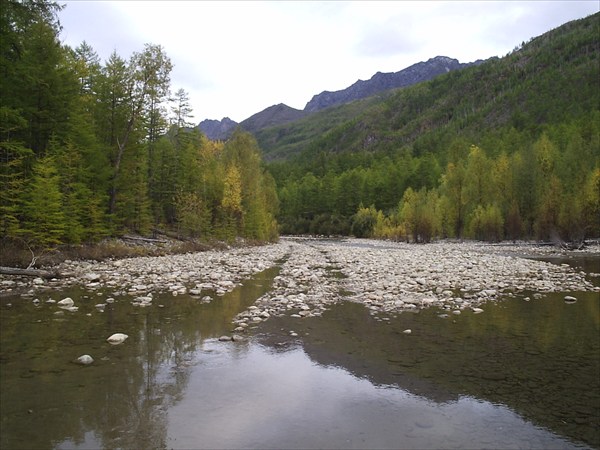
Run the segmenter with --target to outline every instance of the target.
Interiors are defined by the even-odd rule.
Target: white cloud
[[[359,79],[368,79],[377,71],[392,72],[438,55],[453,57],[465,62],[506,54],[520,43],[573,19],[583,17],[599,10],[597,1],[517,1],[359,2],[280,2],[122,1],[83,2],[68,1],[60,19],[64,27],[62,37],[67,44],[75,46],[85,39],[104,59],[114,50],[125,59],[133,52],[142,50],[144,43],[161,44],[175,65],[172,76],[173,89],[183,88],[190,94],[196,119],[230,117],[238,122],[273,104],[282,103],[301,109],[312,96],[322,91],[343,89]]]

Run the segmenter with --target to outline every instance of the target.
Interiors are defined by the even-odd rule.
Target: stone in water
[[[107,342],[113,345],[117,345],[123,343],[128,337],[128,335],[121,333],[116,333],[107,338]]]

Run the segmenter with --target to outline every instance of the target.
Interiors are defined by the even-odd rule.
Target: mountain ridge
[[[266,128],[286,124],[331,107],[337,106],[366,98],[394,89],[410,86],[433,78],[439,75],[471,66],[481,64],[482,60],[469,63],[461,63],[456,59],[445,56],[437,56],[426,61],[419,62],[398,71],[389,73],[377,72],[368,80],[358,80],[347,88],[337,91],[323,91],[319,94],[315,94],[302,111],[281,103],[270,106],[238,123],[226,117],[221,120],[207,119],[198,124],[198,128],[211,140],[226,140],[238,126],[251,133],[256,133]]]
[[[200,122],[197,126],[209,139],[215,141],[228,139],[239,124],[228,117],[224,117],[222,120],[206,119]]]
[[[456,59],[445,56],[437,56],[426,61],[416,63],[397,72],[385,73],[377,72],[368,80],[358,80],[350,86],[344,89],[336,91],[324,91],[314,96],[305,106],[304,111],[315,112],[336,105],[368,97],[387,90],[401,88],[432,79],[436,76],[452,71],[479,64],[484,61],[480,60],[470,63],[461,63]]]

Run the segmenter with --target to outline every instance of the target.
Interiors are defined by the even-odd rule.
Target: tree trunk
[[[30,276],[34,277],[49,278],[61,278],[66,276],[66,274],[44,270],[36,269],[27,269],[7,267],[0,267],[0,274],[5,275]]]

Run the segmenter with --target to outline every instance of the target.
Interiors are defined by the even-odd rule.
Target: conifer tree
[[[60,190],[60,179],[58,175],[55,160],[51,157],[45,157],[38,160],[33,169],[33,178],[25,196],[24,209],[24,222],[20,234],[33,246],[44,249],[60,244],[64,241],[67,218],[64,213],[63,206],[63,196]]]

